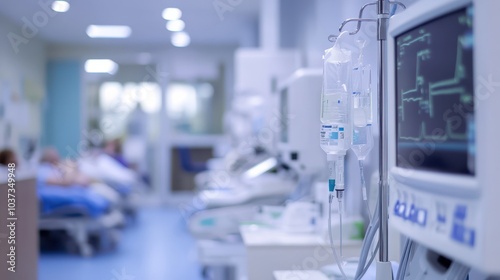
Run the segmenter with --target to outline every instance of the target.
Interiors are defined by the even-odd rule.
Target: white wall
[[[27,105],[28,113],[25,119],[24,116],[19,123],[12,123],[14,129],[13,133],[19,136],[26,136],[40,139],[41,135],[42,121],[42,99],[45,94],[46,50],[44,43],[43,43],[35,37],[30,39],[25,43],[20,43],[17,54],[6,35],[14,33],[21,36],[21,28],[11,23],[3,18],[0,18],[0,34],[5,37],[0,41],[0,103],[6,91],[13,91],[21,96]],[[7,120],[0,118],[0,147],[5,146],[10,146],[16,148],[19,143],[15,138],[8,143],[4,143],[4,128]]]
[[[146,52],[151,54],[151,64],[157,64],[160,70],[155,71],[154,75],[159,75],[168,74],[168,80],[192,80],[200,78],[205,79],[213,79],[217,77],[220,64],[223,63],[226,71],[225,82],[225,89],[227,94],[231,95],[233,87],[233,62],[235,47],[212,47],[214,46],[180,48],[168,47],[163,48],[139,49],[94,48],[78,46],[50,46],[48,53],[49,59],[65,58],[80,59],[83,61],[90,58],[107,58],[115,60],[117,63],[130,64],[138,63],[139,59],[138,53]]]
[[[176,78],[183,79],[191,79],[200,77],[213,78],[217,73],[217,64],[220,60],[225,61],[232,59],[234,51],[237,47],[230,47],[196,46],[184,48],[166,47],[155,47],[148,49],[143,48],[139,49],[132,48],[118,49],[114,47],[107,48],[103,47],[98,48],[83,46],[72,46],[59,45],[55,46],[50,46],[48,53],[49,59],[64,58],[80,59],[83,60],[91,58],[109,58],[114,60],[118,63],[129,64],[139,63],[139,57],[138,53],[151,53],[151,63],[164,64],[168,67],[169,73]]]
[[[0,63],[0,77],[3,79],[15,80],[25,76],[43,85],[45,81],[45,65],[46,59],[45,48],[45,44],[36,38],[29,39],[28,43],[19,45],[17,54],[7,38],[7,34],[12,32],[16,34],[22,34],[20,28],[6,20],[0,17],[0,34],[4,34],[6,36],[0,42],[0,55],[2,63]]]

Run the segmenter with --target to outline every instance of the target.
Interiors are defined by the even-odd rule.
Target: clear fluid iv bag
[[[351,126],[351,110],[351,96],[350,81],[352,73],[352,51],[341,47],[339,42],[340,37],[333,47],[325,51],[324,59],[323,88],[321,103],[321,120],[322,124],[321,131],[321,146],[324,151],[328,153],[343,151],[344,153],[350,148]]]
[[[368,155],[373,147],[373,138],[371,128],[372,130],[371,124],[361,127],[353,126],[353,135],[351,148],[356,155],[359,160],[365,160]]]
[[[371,69],[370,65],[365,65],[364,60],[363,51],[367,41],[361,40],[357,40],[356,42],[360,50],[358,60],[353,68],[352,79],[352,92],[353,128],[352,143],[351,147],[360,161],[364,160],[371,150],[373,146],[373,138],[371,128],[372,121],[371,90]]]
[[[352,77],[353,109],[353,125],[355,126],[362,127],[372,123],[373,118],[372,114],[371,95],[371,66],[364,63],[364,58],[363,51],[367,41],[361,40],[357,40],[357,44],[360,49],[358,60],[353,69]]]
[[[353,125],[360,127],[365,126],[372,123],[371,93],[371,89],[370,85],[371,81],[371,70],[370,65],[360,65],[353,69],[353,97]]]

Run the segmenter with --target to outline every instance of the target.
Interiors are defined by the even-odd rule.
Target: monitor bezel
[[[448,173],[430,170],[413,169],[409,169],[397,166],[397,133],[397,112],[396,108],[397,98],[395,93],[396,89],[396,38],[401,35],[421,25],[467,7],[472,4],[472,0],[446,0],[429,3],[425,6],[422,5],[418,10],[412,9],[392,18],[390,22],[388,35],[388,65],[387,69],[388,79],[388,89],[389,131],[388,138],[389,150],[389,163],[391,176],[396,182],[417,190],[458,197],[475,197],[479,196],[477,179],[477,175]]]

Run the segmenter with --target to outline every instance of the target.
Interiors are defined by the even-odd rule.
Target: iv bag
[[[341,47],[340,35],[334,46],[325,51],[324,60],[323,87],[321,102],[321,120],[322,124],[320,137],[320,144],[323,150],[328,153],[345,152],[349,149],[351,143],[350,139],[351,135],[351,95],[350,80],[352,72],[352,51]]]
[[[325,51],[324,59],[323,90],[322,97],[321,120],[324,123],[348,123],[349,103],[349,86],[352,68],[351,51],[341,47],[338,40],[332,48]]]

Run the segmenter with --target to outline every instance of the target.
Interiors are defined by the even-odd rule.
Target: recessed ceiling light
[[[88,36],[92,38],[126,38],[130,36],[131,34],[131,29],[129,26],[121,25],[89,25],[86,31]]]
[[[185,23],[184,21],[179,19],[180,20],[176,20],[168,21],[166,25],[167,30],[175,32],[182,31],[183,31],[185,27]]]
[[[165,8],[162,13],[162,17],[166,20],[177,20],[181,18],[182,16],[182,12],[180,9],[176,8]]]
[[[118,69],[118,65],[112,60],[108,59],[88,59],[85,63],[85,71],[88,73],[104,73],[115,74]]]
[[[185,32],[176,32],[172,34],[171,41],[172,45],[176,46],[177,47],[185,47],[189,45],[190,43],[190,35]]]
[[[70,5],[67,1],[57,0],[58,1],[54,1],[51,6],[52,10],[53,10],[56,12],[63,13],[68,11],[70,7]]]

